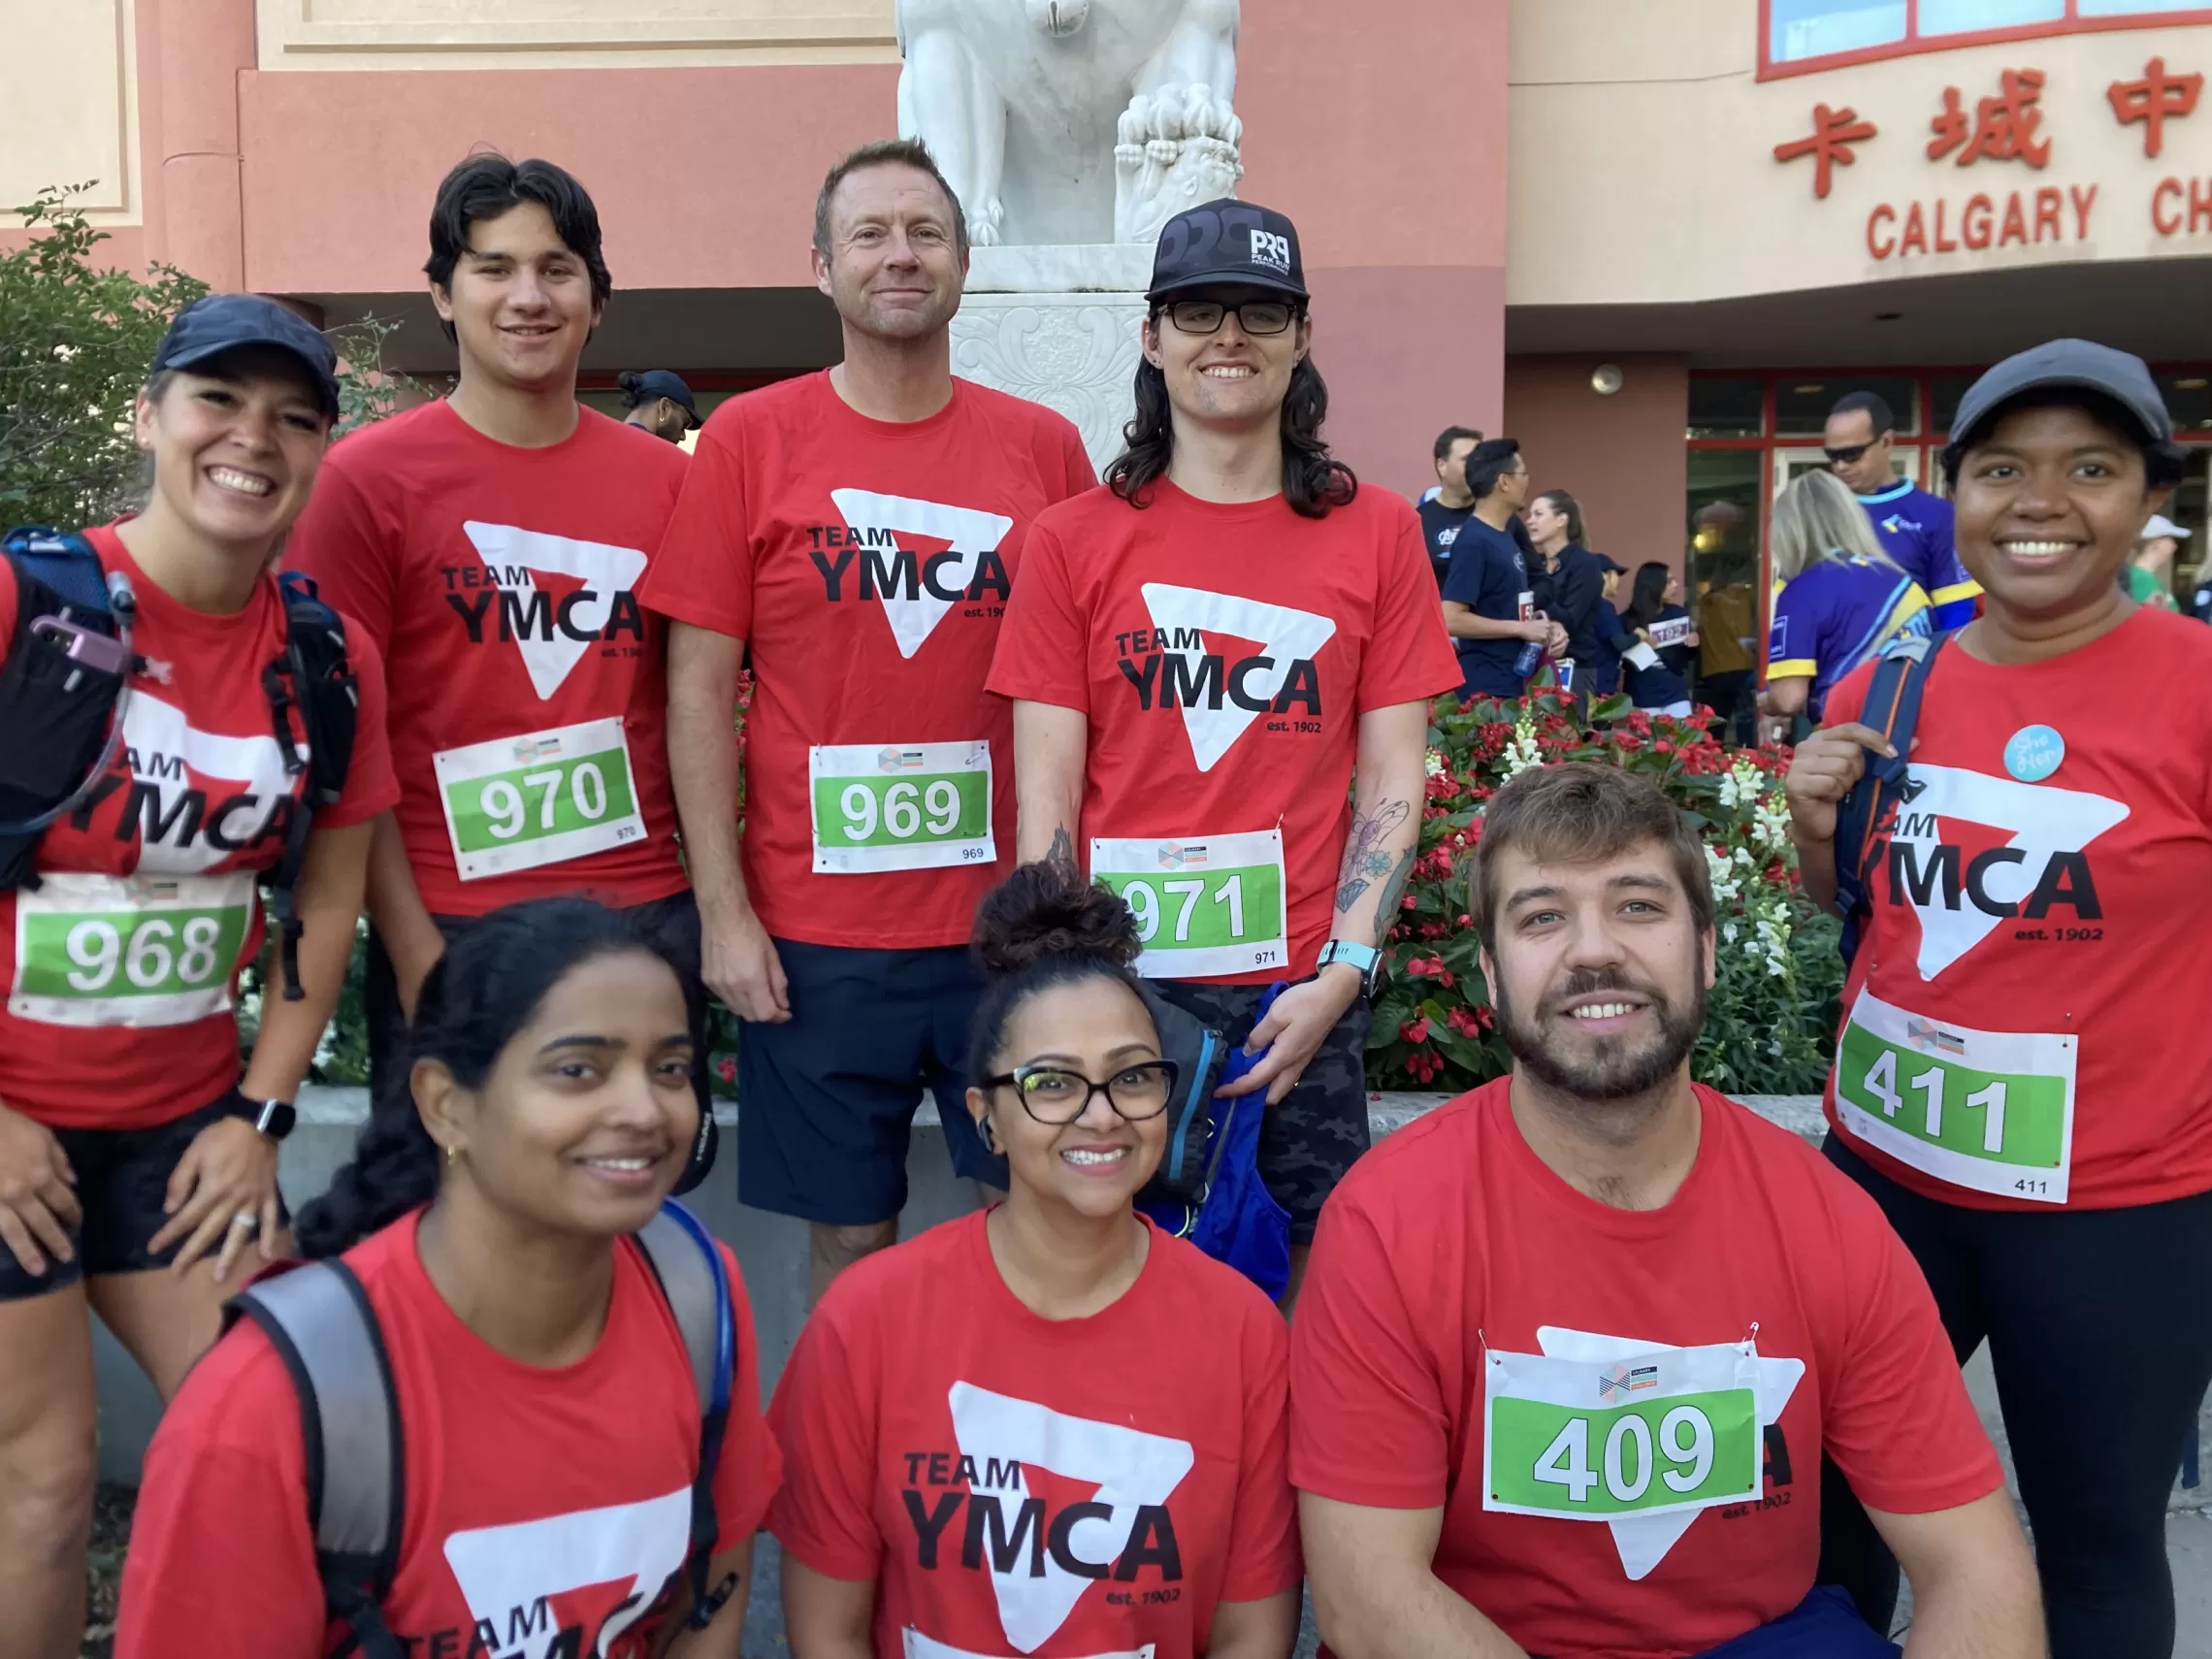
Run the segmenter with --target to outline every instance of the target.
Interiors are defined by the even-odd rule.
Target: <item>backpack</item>
[[[1879,652],[1859,721],[1880,732],[1896,752],[1893,757],[1868,752],[1866,769],[1838,805],[1835,848],[1837,888],[1836,908],[1844,925],[1839,949],[1847,970],[1858,949],[1860,918],[1868,906],[1868,885],[1884,842],[1883,828],[1900,804],[1911,801],[1921,791],[1909,778],[1909,755],[1927,681],[1948,634],[1906,634],[1888,641]]]
[[[352,1640],[340,1649],[366,1659],[407,1659],[381,1609],[398,1569],[405,1511],[404,1440],[397,1391],[376,1317],[357,1276],[338,1258],[276,1269],[226,1305],[225,1327],[243,1317],[262,1330],[283,1362],[298,1395],[307,1466],[309,1517],[329,1616],[346,1626]],[[731,1584],[710,1589],[705,1581],[718,1528],[713,1496],[735,1368],[734,1316],[725,1265],[713,1236],[685,1207],[670,1200],[634,1239],[683,1335],[701,1412],[699,1460],[692,1490],[691,1539],[686,1567],[693,1599],[689,1627],[705,1629],[732,1593]]]
[[[48,828],[78,807],[108,771],[121,741],[135,658],[131,647],[137,612],[129,579],[120,572],[105,573],[85,537],[24,526],[0,537],[0,554],[15,568],[16,621],[0,672],[0,731],[31,735],[0,746],[0,888],[36,887],[36,851]],[[359,687],[346,657],[343,621],[304,575],[288,571],[279,578],[286,620],[285,650],[263,669],[262,680],[287,778],[307,777],[278,863],[262,878],[280,947],[286,1000],[301,1000],[296,950],[302,931],[293,901],[314,814],[341,798],[355,738]],[[298,711],[309,753],[300,756],[289,715]]]

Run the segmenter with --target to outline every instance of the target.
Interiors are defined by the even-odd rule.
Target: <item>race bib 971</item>
[[[1134,966],[1142,976],[1163,978],[1196,978],[1286,967],[1286,885],[1281,830],[1188,838],[1094,838],[1090,844],[1090,874],[1119,893],[1136,919],[1143,949]]]

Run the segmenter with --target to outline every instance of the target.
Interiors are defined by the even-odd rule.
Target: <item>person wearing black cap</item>
[[[467,920],[528,898],[581,892],[621,910],[689,962],[699,961],[699,922],[678,850],[666,741],[665,626],[642,608],[637,592],[669,520],[690,458],[577,402],[578,361],[612,291],[595,205],[580,181],[554,163],[480,152],[459,163],[438,186],[424,274],[461,369],[451,395],[359,431],[334,449],[321,491],[292,538],[286,559],[361,618],[392,667],[391,740],[403,794],[394,819],[379,830],[371,871],[372,936],[365,995],[374,1098],[393,1098],[406,1020],[425,973]],[[704,1001],[699,1004],[695,1088],[708,1103]]]
[[[309,736],[293,641],[272,557],[309,498],[340,404],[332,346],[300,316],[259,296],[222,295],[196,301],[171,324],[136,406],[136,440],[153,466],[144,512],[73,538],[11,537],[0,566],[0,709],[21,722],[42,679],[79,683],[111,657],[121,686],[92,731],[112,733],[96,761],[60,760],[51,826],[22,837],[24,884],[0,895],[0,1651],[44,1656],[77,1652],[83,1629],[85,1551],[96,1472],[90,1306],[168,1398],[219,1330],[222,1305],[251,1269],[290,1249],[276,1186],[278,1145],[347,973],[374,820],[397,795],[382,731],[384,677],[372,640],[341,617],[359,722],[341,794],[314,804],[295,883],[297,999],[271,991],[242,1073],[238,978],[266,937],[255,885],[283,860],[311,774],[287,761]],[[95,634],[55,586],[63,542],[91,586],[104,580],[118,632]],[[7,781],[58,731],[9,729]],[[6,833],[15,840],[23,793],[9,788]]]
[[[2212,637],[2174,614],[2138,604],[2115,581],[2184,466],[2157,384],[2139,359],[2079,340],[2061,340],[1998,364],[1963,399],[1942,462],[1954,492],[1959,554],[1984,592],[1983,612],[1932,659],[1897,807],[1862,862],[1865,899],[1829,1097],[1829,1156],[1874,1196],[1922,1265],[1961,1360],[1987,1339],[2038,1559],[2055,1659],[2164,1659],[2175,1630],[2163,1521],[2178,1457],[2212,1372],[2212,1025],[2156,992],[2174,965],[2201,960],[2212,854]],[[1823,903],[1837,893],[1838,803],[1888,741],[1862,719],[1872,665],[1829,694],[1825,728],[1797,749],[1786,788],[1805,888]],[[1861,1605],[1876,1604],[1895,1579],[1860,1565]],[[1850,1552],[1854,1516],[1829,1526],[1836,1560]],[[2144,720],[2143,699],[2172,689],[2166,719]]]
[[[1595,647],[1587,677],[1590,698],[1608,698],[1618,692],[1621,673],[1621,658],[1613,639],[1621,633],[1620,617],[1613,603],[1627,569],[1610,556],[1602,553],[1592,555],[1600,573],[1600,596],[1593,621]]]
[[[635,426],[672,443],[681,443],[685,435],[703,425],[688,383],[670,371],[655,370],[640,374],[625,373],[617,377],[626,412],[625,423]]]
[[[1168,997],[1262,1059],[1231,1092],[1266,1091],[1258,1170],[1289,1219],[1292,1296],[1321,1202],[1369,1141],[1363,1067],[1369,1003],[1418,837],[1429,703],[1458,681],[1416,516],[1401,497],[1361,487],[1320,437],[1328,394],[1311,356],[1313,335],[1295,228],[1281,212],[1225,199],[1177,214],[1158,238],[1127,450],[1108,468],[1108,485],[1042,514],[1034,527],[989,686],[1013,701],[1021,858],[1075,862],[1124,895],[1146,942],[1136,965]],[[1295,979],[1263,1018],[1258,1011],[1272,982]]]

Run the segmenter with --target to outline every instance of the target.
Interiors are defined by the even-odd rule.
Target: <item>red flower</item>
[[[726,1083],[734,1083],[736,1069],[734,1056],[727,1056],[714,1063],[714,1072]]]

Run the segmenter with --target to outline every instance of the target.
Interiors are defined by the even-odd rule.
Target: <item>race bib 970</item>
[[[470,881],[573,860],[647,838],[647,831],[635,800],[626,735],[620,718],[608,718],[438,752],[434,762],[460,879]]]

